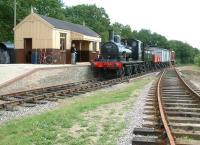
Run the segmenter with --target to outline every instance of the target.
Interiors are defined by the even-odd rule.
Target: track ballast
[[[146,105],[144,109],[144,115],[145,113],[143,128],[135,128],[133,132],[136,135],[133,137],[132,144],[137,145],[145,144],[150,145],[162,144],[181,145],[195,145],[200,144],[200,95],[189,86],[183,79],[174,67],[170,69],[167,69],[161,73],[159,80],[153,85],[150,91],[146,101]]]

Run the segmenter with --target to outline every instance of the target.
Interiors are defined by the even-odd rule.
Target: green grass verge
[[[200,67],[198,65],[192,64],[187,64],[183,65],[176,65],[176,67],[181,67],[179,68],[183,67],[184,69],[184,67],[190,69],[196,70],[200,70]]]
[[[129,84],[125,87],[116,90],[110,91],[105,91],[99,90],[93,95],[81,98],[74,103],[43,113],[20,119],[11,121],[5,124],[0,125],[0,145],[27,145],[31,144],[38,145],[64,144],[75,145],[79,145],[79,144],[83,145],[88,143],[88,137],[81,137],[80,139],[76,140],[67,133],[67,129],[71,127],[75,122],[83,120],[81,117],[81,113],[88,110],[93,109],[103,104],[107,104],[109,103],[122,101],[128,99],[133,92],[140,89],[152,79],[151,76],[150,78],[146,78],[134,81],[134,82]],[[111,127],[108,124],[107,130],[105,130],[100,139],[100,140],[103,145],[106,140],[110,139],[108,135]],[[91,130],[95,130],[95,127],[91,129]],[[120,126],[124,126],[121,123]]]

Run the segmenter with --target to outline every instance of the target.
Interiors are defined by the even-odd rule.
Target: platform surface
[[[20,76],[33,70],[37,68],[53,68],[62,67],[60,68],[65,67],[75,67],[87,65],[91,65],[90,64],[89,62],[83,62],[79,63],[75,64],[77,65],[67,64],[54,65],[40,64],[0,64],[0,85],[5,83],[15,78]]]

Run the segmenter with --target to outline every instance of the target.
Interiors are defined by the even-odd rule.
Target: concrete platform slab
[[[0,94],[10,93],[18,91],[43,87],[61,84],[66,83],[74,82],[88,79],[93,78],[89,62],[84,62],[86,63],[78,63],[75,65],[68,64],[64,65],[52,65],[30,64],[0,64]]]

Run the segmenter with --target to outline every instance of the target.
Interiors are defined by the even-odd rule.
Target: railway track
[[[151,87],[149,94],[146,100],[146,104],[144,110],[145,117],[144,118],[144,122],[142,128],[135,128],[133,132],[134,136],[132,140],[132,144],[137,145],[153,145],[160,144],[183,145],[200,145],[200,95],[189,86],[182,78],[176,70],[175,68],[170,68],[172,69],[167,69],[161,73],[159,80]]]
[[[81,82],[66,84],[61,85],[42,88],[31,90],[20,92],[9,94],[1,95],[0,98],[0,110],[5,109],[10,111],[15,110],[15,106],[19,106],[18,105],[26,107],[32,107],[36,105],[37,104],[42,104],[46,102],[44,101],[56,101],[59,99],[63,99],[67,97],[71,97],[77,95],[103,88],[117,84],[129,81],[129,79],[133,78],[138,77],[145,74],[146,73],[140,73],[142,74],[137,74],[130,76],[126,76],[122,78],[113,79],[109,80],[99,81],[95,79],[93,80],[81,81]]]
[[[183,77],[184,81],[198,94],[200,95],[200,88],[198,88],[189,80]]]

